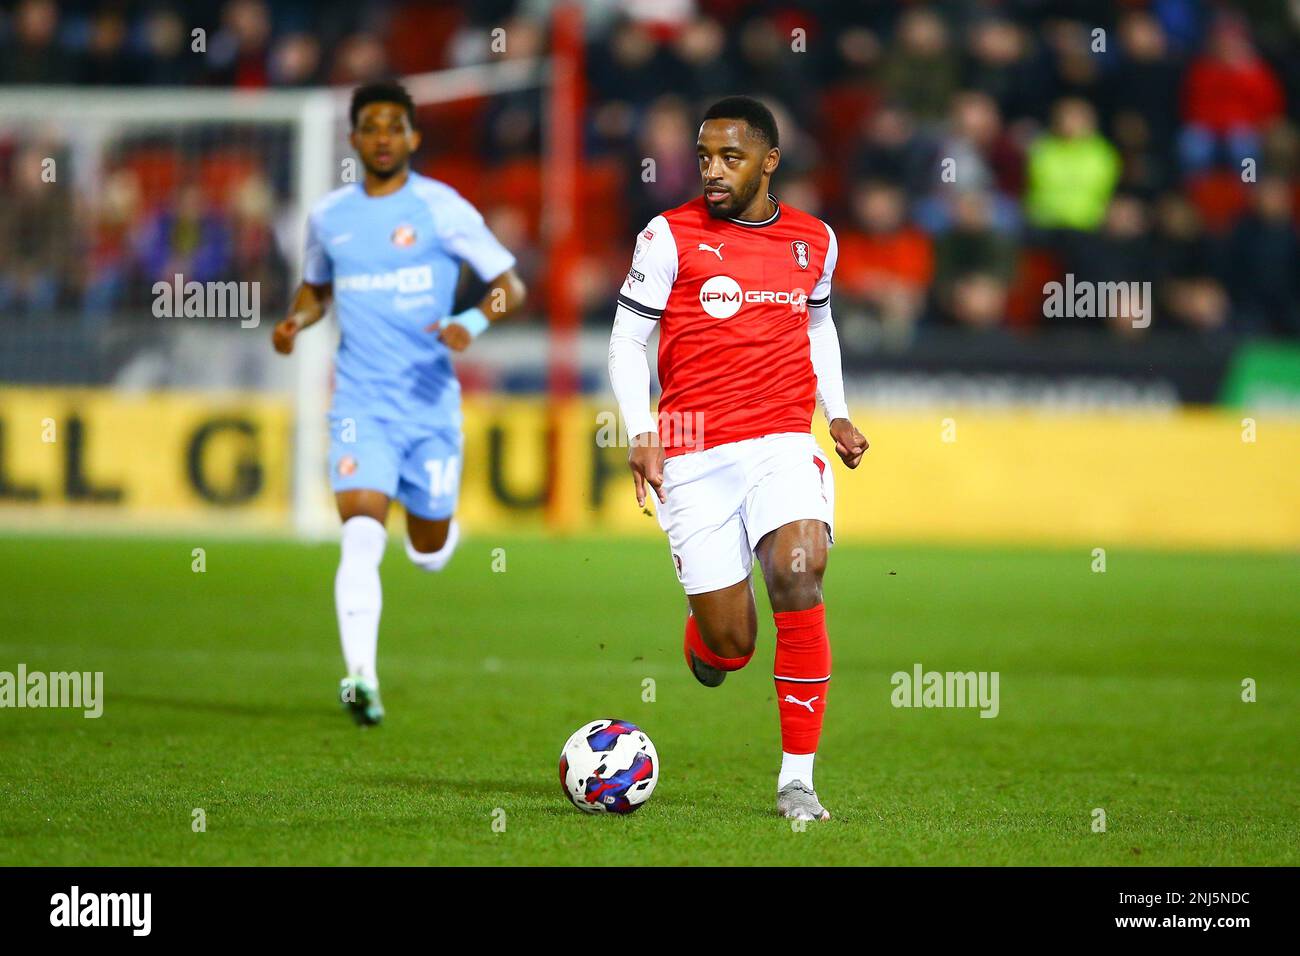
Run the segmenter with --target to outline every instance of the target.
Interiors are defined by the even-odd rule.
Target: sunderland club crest
[[[808,252],[808,243],[801,240],[796,240],[791,243],[792,251],[795,261],[800,269],[806,269],[809,263]]]

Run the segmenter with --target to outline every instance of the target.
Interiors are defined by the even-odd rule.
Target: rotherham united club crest
[[[800,269],[807,269],[809,263],[808,252],[808,243],[801,240],[796,240],[791,243],[792,251],[796,263]]]

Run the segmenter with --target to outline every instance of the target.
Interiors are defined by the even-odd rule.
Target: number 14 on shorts
[[[460,460],[458,456],[453,455],[440,459],[429,459],[424,461],[424,468],[428,476],[428,486],[430,506],[438,506],[445,497],[455,493],[459,479]]]

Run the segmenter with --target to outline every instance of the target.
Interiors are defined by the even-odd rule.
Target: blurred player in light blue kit
[[[331,192],[316,204],[309,215],[303,276],[287,318],[275,325],[272,342],[279,353],[290,354],[297,333],[320,320],[333,302],[341,329],[330,418],[330,475],[342,524],[341,557],[335,584],[336,607],[347,674],[340,684],[340,700],[359,724],[378,724],[383,718],[375,661],[382,596],[379,568],[387,542],[385,523],[390,500],[397,497],[407,513],[406,554],[418,568],[441,571],[456,549],[460,531],[454,518],[462,458],[460,387],[450,358],[490,325],[520,308],[525,294],[512,254],[496,240],[477,211],[450,186],[410,171],[409,159],[420,143],[411,96],[397,83],[378,83],[357,88],[351,102],[352,143],[365,169],[364,180]],[[488,286],[478,306],[451,315],[462,263]]]

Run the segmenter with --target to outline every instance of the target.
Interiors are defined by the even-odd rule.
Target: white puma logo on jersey
[[[814,712],[812,705],[816,700],[820,699],[819,695],[809,699],[808,701],[802,701],[790,694],[788,694],[784,697],[783,702],[796,704],[807,708],[810,713]]]
[[[721,242],[715,248],[701,242],[698,246],[698,251],[708,251],[714,253],[721,262],[722,256],[720,250],[725,243]]]

